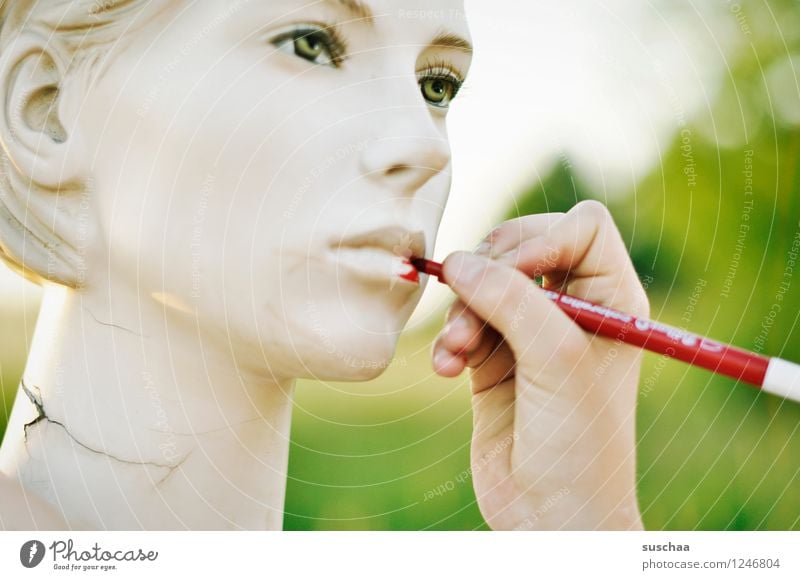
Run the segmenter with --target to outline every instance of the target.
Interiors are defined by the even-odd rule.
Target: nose
[[[367,178],[392,191],[397,195],[412,196],[434,177],[443,172],[450,165],[451,155],[448,140],[436,127],[427,108],[414,106],[399,113],[397,109],[387,111],[374,121],[382,130],[378,132],[361,153],[361,169]]]

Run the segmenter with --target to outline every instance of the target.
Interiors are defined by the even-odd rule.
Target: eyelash
[[[424,68],[416,74],[420,83],[427,80],[445,80],[451,82],[454,87],[453,95],[450,100],[451,101],[457,97],[465,82],[462,74],[446,61],[442,59],[433,58],[427,61]]]
[[[309,22],[297,26],[273,39],[272,43],[276,46],[282,42],[289,41],[295,42],[299,38],[319,34],[330,54],[331,65],[339,69],[347,59],[348,45],[338,25],[331,22]],[[432,58],[427,61],[423,69],[417,72],[417,77],[421,87],[423,82],[433,80],[444,80],[453,84],[453,94],[447,105],[438,105],[431,103],[432,106],[445,110],[461,91],[465,81],[462,74],[456,70],[444,59]]]
[[[272,44],[276,46],[285,41],[296,41],[300,38],[320,35],[321,39],[330,53],[331,63],[335,68],[340,68],[347,59],[348,46],[337,24],[324,22],[309,22],[297,26],[273,39]]]

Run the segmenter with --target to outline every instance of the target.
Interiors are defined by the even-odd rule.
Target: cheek
[[[359,190],[358,158],[370,127],[357,122],[337,123],[342,118],[358,118],[359,100],[344,97],[320,99],[325,90],[274,89],[279,80],[246,68],[234,60],[200,76],[173,76],[174,86],[158,81],[159,93],[153,97],[134,91],[105,97],[116,103],[114,117],[99,133],[97,189],[102,190],[101,215],[116,267],[128,273],[138,272],[144,291],[165,290],[198,307],[211,327],[227,327],[237,342],[267,346],[268,353],[299,365],[320,363],[316,373],[336,367],[340,377],[359,377],[381,367],[392,356],[399,332],[416,302],[395,301],[357,285],[348,286],[315,261],[322,250],[311,242],[320,234],[340,233],[363,205]],[[436,232],[447,188],[444,183],[430,184],[428,193],[413,201],[425,232]],[[148,86],[148,79],[125,79],[131,85]],[[306,360],[299,358],[298,352],[309,353]]]
[[[357,304],[349,298],[346,302],[331,285],[310,286],[298,276],[288,275],[276,276],[268,282],[264,294],[251,289],[236,292],[227,287],[224,311],[225,329],[224,336],[235,345],[241,360],[267,360],[274,372],[297,378],[313,378],[331,380],[365,380],[378,375],[392,362],[402,324],[394,313],[388,314],[385,304]],[[204,321],[210,329],[219,326],[222,312],[206,306]]]

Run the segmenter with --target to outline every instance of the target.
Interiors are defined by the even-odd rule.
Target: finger
[[[563,377],[588,345],[588,339],[581,329],[543,294],[542,290],[522,272],[482,256],[461,252],[448,256],[444,263],[445,280],[466,305],[502,335],[519,363],[524,358],[525,365],[541,371],[551,378]]]
[[[440,335],[441,344],[451,352],[455,354],[469,354],[477,348],[481,341],[486,323],[479,319],[475,314],[471,312],[461,300],[457,300],[449,310],[447,316],[447,323]]]
[[[566,214],[560,213],[549,213],[524,216],[507,221],[491,231],[474,252],[482,255],[496,257],[516,247],[523,241],[546,233],[550,227]]]
[[[581,202],[555,223],[543,234],[523,241],[511,251],[497,258],[500,262],[517,268],[531,277],[544,276],[547,287],[551,288],[569,283],[570,293],[613,307],[628,307],[634,302],[640,310],[632,314],[646,315],[647,301],[623,240],[608,210],[598,202]]]
[[[450,378],[460,375],[466,367],[479,364],[489,353],[489,347],[481,346],[484,341],[484,337],[488,336],[483,329],[488,326],[478,319],[474,314],[470,313],[468,317],[477,321],[468,324],[478,330],[465,333],[456,329],[456,332],[443,331],[434,342],[433,351],[433,365],[436,372],[442,376]]]
[[[458,377],[466,367],[466,357],[463,355],[457,355],[435,343],[433,351],[433,367],[435,372],[441,376],[448,378]]]
[[[464,353],[466,357],[466,366],[470,368],[475,369],[483,365],[486,361],[499,347],[502,340],[502,336],[488,324],[484,323],[485,327],[482,333],[482,339],[474,350]]]
[[[482,348],[487,348],[477,353],[468,361],[467,366],[471,367],[471,386],[473,394],[477,394],[494,387],[514,376],[516,365],[514,354],[509,346],[497,333],[493,331],[496,339],[484,341]]]
[[[444,370],[446,376],[456,376],[462,372],[465,367],[472,369],[471,379],[472,393],[476,394],[494,386],[513,375],[515,363],[514,355],[499,333],[490,326],[484,322],[485,327],[482,333],[482,339],[476,348],[472,352],[464,353],[462,359],[452,353]]]

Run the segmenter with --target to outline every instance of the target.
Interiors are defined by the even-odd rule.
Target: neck
[[[236,349],[205,337],[184,313],[182,319],[158,302],[119,304],[60,287],[48,287],[45,293],[27,364],[0,455],[0,469],[55,506],[72,526],[102,529],[280,529],[282,525],[291,414],[293,381],[276,379],[266,370],[258,372],[236,360]],[[120,319],[116,313],[128,313],[132,317]]]

